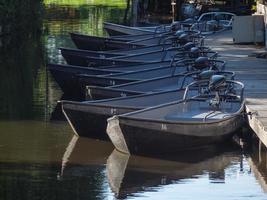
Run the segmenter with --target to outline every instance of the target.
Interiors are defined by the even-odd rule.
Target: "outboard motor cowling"
[[[173,32],[181,29],[181,23],[178,21],[176,21],[172,23],[171,26],[171,31],[173,31]]]
[[[210,79],[209,85],[209,89],[212,91],[218,91],[222,89],[223,88],[225,88],[226,81],[226,77],[222,75],[213,75]]]
[[[195,47],[195,44],[193,42],[190,42],[186,43],[183,47],[183,48],[185,51],[189,51],[191,48]]]
[[[195,23],[195,20],[192,18],[188,18],[184,20],[183,23],[186,24],[191,24]]]
[[[198,73],[197,79],[200,80],[209,80],[216,72],[213,70],[207,70],[205,71],[204,71],[199,74]]]
[[[178,37],[180,45],[181,43],[182,45],[187,43],[188,41],[189,43],[189,35],[185,33],[182,34]]]
[[[190,50],[189,56],[192,58],[198,58],[199,56],[201,51],[200,50],[198,47],[192,47]]]
[[[180,36],[186,32],[183,30],[179,30],[175,32],[175,36],[179,37]]]
[[[215,20],[211,20],[207,22],[207,25],[208,31],[216,31],[218,29],[219,23],[219,22]]]
[[[209,58],[207,57],[198,57],[195,61],[194,66],[193,64],[193,68],[195,68],[197,70],[202,70],[206,68],[209,68],[210,66]]]

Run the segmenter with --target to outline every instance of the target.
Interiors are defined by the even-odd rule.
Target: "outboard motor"
[[[201,52],[199,48],[197,47],[192,47],[190,50],[189,57],[192,58],[198,58],[200,56],[200,52]]]
[[[219,14],[221,13],[216,13],[214,16],[214,20],[218,22],[221,20],[222,20],[223,15]]]
[[[178,21],[176,21],[172,23],[171,26],[171,31],[174,32],[181,29],[181,23]]]
[[[187,43],[188,41],[189,43],[189,35],[185,33],[182,34],[178,37],[179,41],[180,44],[183,45]]]
[[[192,67],[197,70],[202,70],[206,68],[209,68],[210,66],[209,58],[207,57],[198,57],[195,61],[195,62]]]
[[[211,77],[217,72],[213,70],[207,70],[205,71],[204,71],[198,74],[194,77],[193,77],[195,81],[208,81],[212,78]],[[201,85],[201,90],[198,91],[202,94],[208,94],[209,92],[209,83],[205,82],[199,85]]]
[[[186,32],[183,30],[179,30],[175,32],[175,36],[179,37],[180,36]]]
[[[213,20],[211,20],[207,22],[207,27],[208,31],[217,31],[219,27],[219,21]]]
[[[187,42],[184,46],[183,44],[183,48],[185,51],[189,51],[191,48],[195,47],[195,44],[192,42]]]
[[[193,18],[189,18],[185,19],[182,23],[185,25],[191,26],[194,22],[195,24],[196,19],[195,21]]]
[[[211,99],[209,103],[210,105],[211,106],[217,109],[220,105],[221,98],[220,97],[219,92],[224,89],[225,89],[226,83],[226,77],[222,75],[213,75],[210,79],[209,86],[209,90],[211,91],[215,91],[215,97]]]
[[[222,75],[213,75],[210,79],[209,85],[209,89],[212,91],[220,91],[220,90],[225,88],[226,82],[226,77]]]
[[[197,79],[200,80],[209,80],[216,72],[213,70],[208,70],[204,71],[197,75]]]

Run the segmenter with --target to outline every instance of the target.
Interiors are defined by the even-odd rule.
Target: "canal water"
[[[39,34],[28,34],[29,27],[24,28],[27,36],[15,35],[8,35],[0,38],[0,200],[41,200],[108,199],[202,199],[208,200],[221,199],[253,199],[258,200],[267,198],[267,154],[263,151],[252,150],[245,152],[233,143],[225,146],[210,147],[196,152],[182,152],[167,158],[152,158],[136,156],[128,156],[115,151],[111,143],[87,138],[77,138],[66,121],[63,120],[56,103],[62,97],[62,93],[45,67],[48,62],[64,62],[58,50],[59,47],[74,47],[69,37],[68,32],[81,32],[85,34],[106,35],[101,26],[104,21],[123,23],[130,18],[130,13],[127,13],[127,3],[123,0],[90,1],[86,0],[69,1],[65,0],[44,0],[44,10],[41,15]]]

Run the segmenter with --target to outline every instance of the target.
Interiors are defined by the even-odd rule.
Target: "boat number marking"
[[[117,83],[113,80],[110,80],[110,85],[114,85],[113,86]]]
[[[97,64],[94,62],[88,62],[88,67],[95,66]]]
[[[111,114],[113,115],[117,113],[117,109],[115,108],[111,108]]]
[[[167,125],[165,124],[161,124],[161,130],[167,130]]]
[[[120,97],[126,97],[126,94],[122,92],[120,95],[122,96]]]

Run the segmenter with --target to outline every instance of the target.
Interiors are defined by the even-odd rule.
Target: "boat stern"
[[[120,127],[119,118],[120,117],[115,115],[107,120],[108,124],[107,126],[107,130],[106,131],[110,139],[117,150],[124,153],[130,154],[130,152],[127,146],[124,136]]]

